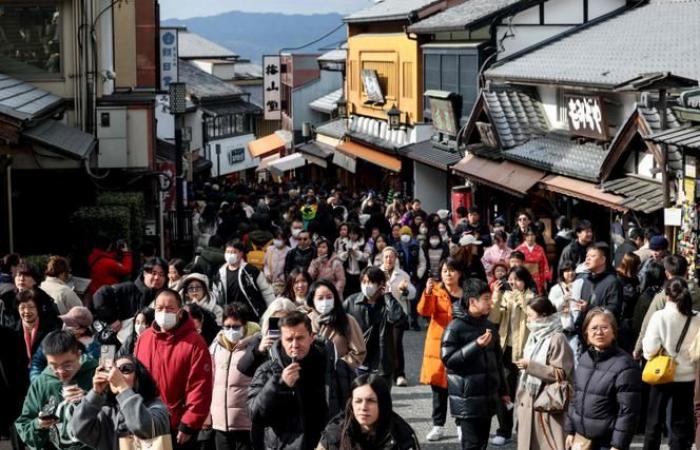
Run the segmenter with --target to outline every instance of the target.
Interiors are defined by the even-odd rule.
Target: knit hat
[[[59,316],[59,317],[67,327],[76,328],[88,328],[92,325],[93,321],[93,317],[91,313],[87,307],[76,306],[71,308],[68,313]]]
[[[404,225],[400,230],[400,234],[402,235],[406,234],[407,235],[414,236],[410,227]]]
[[[650,241],[649,246],[650,250],[656,250],[654,251],[664,250],[668,249],[668,245],[669,245],[668,241],[664,236],[658,235],[657,236],[653,236]]]

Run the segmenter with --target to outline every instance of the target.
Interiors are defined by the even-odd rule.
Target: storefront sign
[[[452,99],[446,99],[431,97],[429,97],[433,126],[436,131],[451,136],[456,136],[458,131],[457,126],[457,122],[455,112],[454,103]]]
[[[362,78],[365,91],[367,98],[369,103],[380,104],[384,104],[385,100],[380,83],[378,77],[376,70],[362,70]]]
[[[227,157],[228,155],[229,164],[232,165],[240,163],[245,161],[245,148],[237,148],[229,150]]]
[[[695,89],[691,90],[685,91],[680,94],[680,102],[683,107],[689,108],[700,109],[700,89]]]
[[[664,226],[681,226],[682,222],[682,208],[664,208]]]
[[[263,67],[264,79],[263,83],[264,111],[264,120],[281,120],[281,65],[280,56],[276,55],[263,56]]]
[[[601,140],[608,140],[609,136],[609,132],[606,117],[603,110],[601,97],[573,94],[566,94],[564,98],[567,111],[567,119],[570,132],[575,135]]]
[[[169,83],[178,81],[178,30],[175,28],[161,28],[160,35],[160,90],[168,90]]]
[[[481,142],[486,146],[490,148],[494,149],[498,147],[498,143],[495,132],[492,125],[490,123],[482,122],[476,122],[476,126],[478,131],[480,135]]]

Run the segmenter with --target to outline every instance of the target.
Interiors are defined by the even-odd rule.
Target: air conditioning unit
[[[98,168],[125,168],[129,166],[128,155],[128,140],[127,107],[97,107],[97,137],[99,142],[98,163]]]

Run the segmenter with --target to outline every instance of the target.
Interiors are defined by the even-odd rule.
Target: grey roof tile
[[[0,114],[4,114],[15,119],[24,120],[30,120],[50,110],[57,109],[63,105],[63,99],[45,90],[36,87],[23,81],[10,77],[6,75],[0,74]]]
[[[331,121],[315,127],[317,133],[334,138],[339,139],[343,138],[347,132],[347,119],[337,119]]]
[[[233,58],[238,57],[234,52],[195,33],[189,31],[179,30],[178,35],[178,56],[181,58],[191,59],[210,58]]]
[[[602,188],[603,192],[610,192],[625,197],[625,200],[621,202],[621,206],[634,210],[646,213],[651,213],[659,210],[663,208],[663,191],[661,187],[661,183],[655,180],[642,178],[637,176],[627,176],[622,178],[611,180],[603,183]]]
[[[547,120],[539,100],[522,91],[507,89],[496,91],[484,91],[483,95],[487,106],[488,112],[503,148],[510,148],[521,144],[535,136],[539,136],[545,133],[549,128]]]
[[[506,150],[501,153],[505,159],[510,160],[553,173],[594,182],[599,180],[602,165],[608,153],[603,147],[589,142],[585,143],[580,143],[566,134],[553,132],[544,136],[534,138],[516,147]]]
[[[675,75],[695,79],[700,77],[700,0],[651,0],[648,4],[634,8],[607,20],[566,33],[548,44],[515,58],[496,65],[486,71],[486,76],[490,78],[569,84],[573,83],[597,86],[614,86],[648,72],[670,72]]]
[[[366,22],[396,20],[405,20],[415,11],[417,11],[440,0],[381,0],[364,9],[346,16],[343,20],[350,23],[355,22]]]
[[[402,150],[407,157],[418,162],[437,168],[444,171],[448,171],[450,167],[460,161],[462,157],[459,153],[447,151],[443,149],[434,146],[432,141],[428,140],[413,144],[403,149]]]
[[[639,107],[638,109],[641,115],[648,124],[652,134],[662,131],[661,124],[661,115],[656,107],[648,108]],[[668,167],[672,170],[678,172],[682,172],[683,168],[683,159],[681,151],[675,146],[670,145],[668,148]],[[675,115],[671,108],[667,108],[667,123],[669,129],[680,128],[682,124]]]
[[[193,64],[181,59],[179,62],[179,80],[186,83],[188,92],[201,100],[202,99],[217,97],[224,97],[241,95],[243,92],[240,88],[232,84],[226,82],[200,69]]]
[[[467,1],[418,22],[407,28],[409,32],[420,34],[428,34],[443,31],[454,31],[469,28],[470,25],[477,23],[514,5],[521,3],[531,3],[523,0],[467,0]]]
[[[52,120],[45,120],[36,126],[23,131],[23,135],[31,140],[38,142],[49,148],[54,150],[58,153],[73,159],[81,160],[86,158],[95,145],[95,137],[91,134],[86,133],[77,128],[68,126],[60,122]]]

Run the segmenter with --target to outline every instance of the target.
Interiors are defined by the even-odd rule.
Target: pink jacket
[[[308,270],[313,280],[321,279],[322,278],[331,281],[336,288],[342,299],[343,297],[343,291],[346,283],[345,272],[343,264],[339,259],[332,255],[331,257],[322,259],[318,257],[312,260]]]
[[[263,271],[265,276],[269,282],[273,283],[277,281],[284,281],[285,277],[284,271],[285,265],[285,261],[287,254],[290,250],[290,248],[286,246],[281,249],[277,248],[273,245],[270,245],[266,251],[264,259],[264,266]]]
[[[221,431],[248,430],[252,427],[248,412],[247,401],[248,388],[252,378],[243,375],[237,368],[238,361],[245,353],[245,348],[230,351],[219,342],[222,337],[220,333],[210,347],[213,365],[214,383],[211,407],[211,414],[212,428]]]

